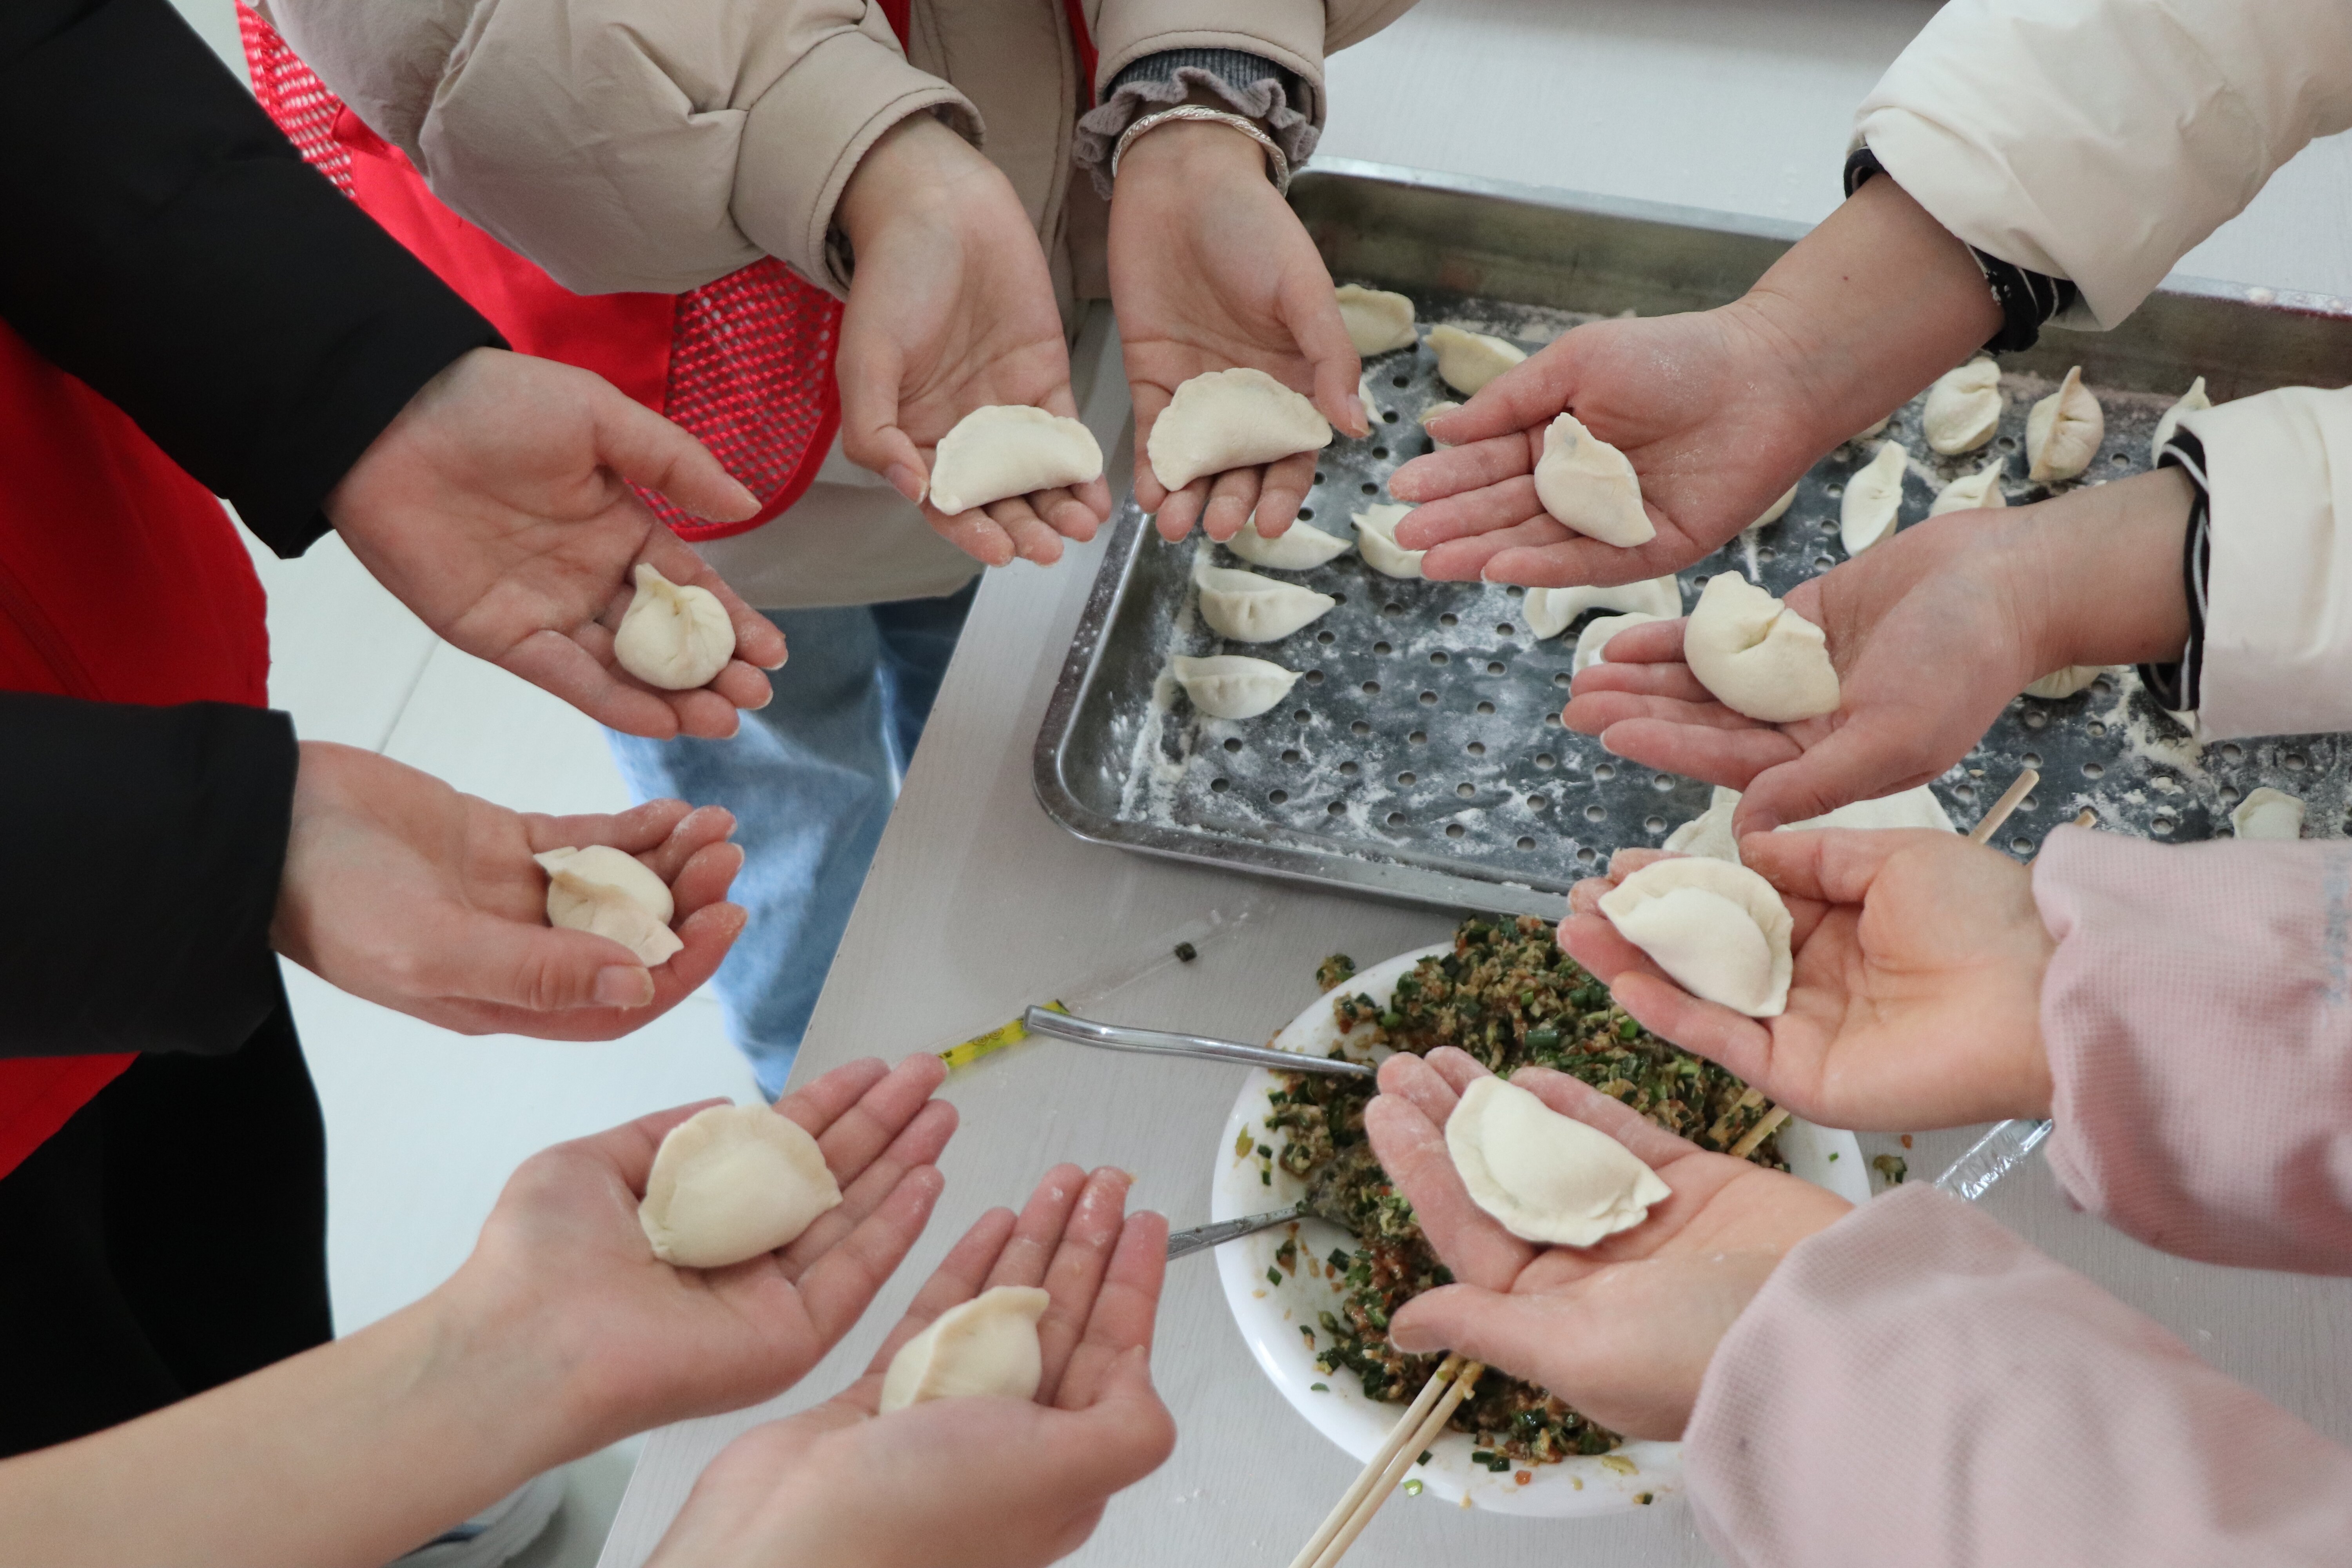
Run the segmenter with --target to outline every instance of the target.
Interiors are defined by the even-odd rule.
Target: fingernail
[[[647,1005],[654,999],[654,984],[648,970],[639,967],[614,965],[599,969],[593,995],[599,1005],[636,1007]]]
[[[887,470],[885,478],[908,500],[919,505],[928,490],[923,478],[904,463],[893,463]]]
[[[1606,731],[1598,739],[1603,751],[1609,754],[1614,756],[1622,754],[1610,743]]]
[[[747,519],[756,514],[761,505],[759,499],[749,488],[737,481],[734,486],[737,498],[733,506],[738,519]]]

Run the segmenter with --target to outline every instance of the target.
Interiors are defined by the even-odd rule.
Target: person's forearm
[[[1968,247],[1945,230],[1888,176],[1871,178],[1768,271],[1731,310],[1778,347],[1804,394],[1801,404],[1819,449],[1825,451],[1897,407],[1990,339],[2002,324],[2000,311]]]
[[[375,1568],[461,1521],[531,1476],[584,1452],[599,1436],[572,1414],[558,1373],[520,1337],[489,1332],[452,1304],[447,1288],[360,1332],[118,1427],[0,1464],[0,1568],[118,1568],[132,1563],[230,1568]]]
[[[2169,468],[2078,490],[2003,516],[2002,565],[2022,625],[2029,628],[2041,673],[2080,666],[2170,661],[2180,658],[2190,629],[2182,557],[2194,487],[2181,470]]]

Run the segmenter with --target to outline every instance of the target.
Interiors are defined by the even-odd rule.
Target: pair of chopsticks
[[[1415,1462],[1437,1438],[1485,1370],[1484,1364],[1449,1353],[1358,1478],[1292,1563],[1290,1568],[1334,1568]]]

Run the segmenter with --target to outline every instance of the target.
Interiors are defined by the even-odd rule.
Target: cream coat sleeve
[[[2111,327],[2132,311],[2186,252],[2246,205],[2277,168],[2312,139],[2352,126],[2352,7],[2338,0],[1950,0],[1903,53],[1859,109],[1856,133],[1896,181],[1951,232],[1990,256],[2077,284],[2082,297],[2063,325]]]
[[[1128,65],[1148,55],[1182,48],[1237,49],[1275,62],[1300,77],[1308,102],[1295,105],[1319,128],[1325,121],[1324,62],[1328,54],[1365,39],[1409,10],[1413,0],[1088,0],[1087,14],[1098,58],[1096,83],[1098,92]]]
[[[408,153],[443,201],[579,292],[685,291],[772,254],[811,281],[841,293],[846,285],[828,261],[825,237],[841,193],[862,153],[889,127],[914,112],[937,111],[977,142],[979,117],[961,93],[908,63],[878,5],[863,0],[269,0],[268,13],[293,48],[370,127]]]
[[[2198,713],[2207,739],[2352,730],[2352,389],[2284,388],[2227,403],[2182,420],[2203,445],[2210,510],[2206,614]]]

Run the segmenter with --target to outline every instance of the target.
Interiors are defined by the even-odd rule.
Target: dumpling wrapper
[[[1244,720],[1261,715],[1281,702],[1299,678],[1298,674],[1273,662],[1235,655],[1223,655],[1202,658],[1175,656],[1171,660],[1172,672],[1196,710],[1213,718]]]
[[[1297,453],[1324,447],[1332,440],[1332,429],[1310,401],[1261,370],[1238,367],[1196,376],[1181,384],[1154,425],[1146,447],[1152,473],[1171,492],[1203,476],[1269,463]]]
[[[1732,572],[1711,578],[1704,588],[1685,633],[1685,658],[1695,678],[1727,706],[1746,716],[1771,723],[1784,723],[1836,711],[1840,699],[1838,678],[1826,650],[1824,630],[1786,608],[1780,601]]]
[[[1655,537],[1655,529],[1643,507],[1638,479],[1630,462],[1620,450],[1592,435],[1573,415],[1562,413],[1549,424],[1533,476],[1538,500],[1551,518],[1575,531],[1610,544],[1624,547],[1637,546]]]
[[[1891,421],[1891,413],[1881,417],[1849,438],[1851,442],[1859,442],[1875,437],[1884,432]]]
[[[2095,395],[2082,384],[2080,366],[2071,368],[2058,391],[2037,402],[2029,413],[2027,426],[2028,478],[2035,483],[2053,483],[2075,478],[2088,468],[2104,437],[2104,413]]]
[[[649,967],[664,963],[685,945],[668,925],[676,910],[672,891],[660,877],[634,857],[610,846],[593,845],[583,847],[564,847],[538,854],[533,858],[550,877],[545,908],[551,926],[586,931],[621,943]]]
[[[1608,587],[1584,585],[1559,588],[1528,588],[1522,603],[1521,615],[1530,633],[1541,639],[1559,636],[1587,610],[1599,609],[1670,619],[1682,614],[1679,583],[1673,574]]]
[[[2049,700],[2059,700],[2074,696],[2090,686],[2109,667],[2102,666],[2066,667],[2038,679],[2024,688],[2024,695]]]
[[[1636,611],[1595,617],[1580,631],[1572,658],[1571,675],[1595,663],[1606,662],[1605,648],[1610,637],[1631,626],[1653,622],[1668,617]]]
[[[2000,485],[2005,466],[2005,458],[1996,460],[1981,470],[1955,479],[1939,491],[1929,508],[1928,515],[1932,517],[1957,510],[2006,508],[2006,498]]]
[[[1413,302],[1405,295],[1349,284],[1339,286],[1335,292],[1340,316],[1354,350],[1361,357],[1412,346],[1416,342]]]
[[[936,1399],[988,1396],[1034,1400],[1042,1381],[1042,1350],[1036,1326],[1052,1300],[1045,1290],[1032,1287],[997,1287],[946,1310],[898,1352],[887,1371],[877,1409],[884,1414]]]
[[[1258,643],[1279,640],[1320,617],[1338,604],[1335,598],[1296,584],[1239,570],[1208,567],[1197,571],[1200,612],[1204,622],[1220,636],[1240,641]]]
[[[664,689],[691,689],[703,687],[723,670],[733,657],[737,638],[726,608],[715,595],[698,586],[673,584],[649,564],[640,563],[635,568],[635,594],[614,635],[614,654],[625,671],[649,685]]]
[[[1429,331],[1426,342],[1436,357],[1440,380],[1466,397],[1474,395],[1485,385],[1528,357],[1525,352],[1503,339],[1468,331],[1452,325],[1441,325]]]
[[[1268,541],[1256,531],[1254,517],[1225,546],[1252,565],[1279,570],[1308,570],[1327,563],[1351,548],[1349,541],[1296,521],[1281,536]]]
[[[1850,558],[1880,542],[1895,531],[1902,499],[1907,457],[1899,442],[1883,443],[1870,463],[1853,474],[1846,482],[1841,503],[1841,541]]]
[[[1959,831],[1929,787],[1923,785],[1885,796],[1852,803],[1817,817],[1782,825],[1779,831],[1801,831],[1829,828],[1855,829],[1921,828],[1953,833]],[[1743,863],[1731,824],[1743,792],[1716,785],[1707,811],[1673,829],[1661,847],[1674,853]]]
[[[1793,921],[1778,893],[1762,877],[1740,865],[1721,859],[1686,857],[1656,861],[1633,873],[1601,899],[1599,907],[1619,932],[1689,993],[1754,1018],[1783,1014],[1792,971],[1791,944]]]
[[[1798,485],[1793,485],[1749,526],[1760,528],[1777,521],[1788,511],[1798,495]]]
[[[656,1151],[639,1210],[640,1222],[657,1257],[673,1265],[701,1268],[724,1268],[790,1245],[818,1217],[844,1201],[815,1138],[795,1122],[763,1105],[706,1108],[670,1131]]]
[[[1103,457],[1092,434],[1081,421],[1027,405],[987,405],[965,415],[939,443],[933,463],[929,500],[938,510],[953,516],[1003,500],[1095,479],[1103,474]]]
[[[2243,839],[2287,841],[2301,838],[2306,816],[2306,805],[2301,798],[2264,785],[2252,791],[2231,812],[2231,821],[2235,837]]]
[[[1651,1206],[1671,1196],[1671,1190],[1654,1172],[1613,1138],[1584,1122],[1555,1111],[1531,1092],[1494,1076],[1478,1078],[1464,1091],[1444,1127],[1448,1153],[1472,1200],[1513,1235],[1533,1242],[1583,1247],[1643,1222]]]
[[[2151,440],[2150,454],[2151,464],[2158,459],[2184,416],[2209,409],[2213,406],[2207,394],[2205,378],[2200,375],[2195,378],[2190,388],[2159,417]]]
[[[1994,438],[2003,406],[1998,365],[1990,358],[1978,358],[1943,375],[1930,388],[1923,409],[1922,430],[1930,447],[1938,454],[1950,456],[1976,449]]]
[[[1396,528],[1413,508],[1401,503],[1376,504],[1352,515],[1359,549],[1367,563],[1389,577],[1402,579],[1422,579],[1422,563],[1427,552],[1403,550],[1395,541]]]

